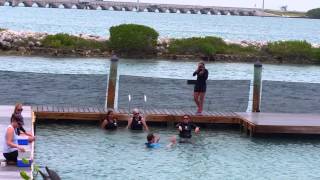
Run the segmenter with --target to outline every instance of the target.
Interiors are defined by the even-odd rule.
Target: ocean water
[[[77,34],[83,33],[108,37],[109,33],[108,29],[112,26],[127,23],[136,23],[151,26],[157,30],[162,38],[172,37],[176,38],[198,36],[217,36],[234,41],[248,40],[266,42],[266,41],[287,40],[306,40],[313,43],[320,44],[320,36],[316,35],[320,33],[320,21],[311,19],[276,18],[272,17],[258,17],[230,16],[212,15],[159,13],[114,11],[92,10],[63,9],[41,8],[10,7],[3,6],[0,9],[1,16],[0,21],[0,27],[23,31],[30,31],[54,33],[62,32],[66,33]]]

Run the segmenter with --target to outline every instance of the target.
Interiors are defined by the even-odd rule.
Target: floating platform
[[[176,123],[181,121],[184,114],[190,115],[193,122],[196,123],[219,124],[233,124],[238,125],[251,135],[260,134],[320,134],[320,114],[301,114],[279,113],[256,113],[234,112],[224,112],[204,111],[202,115],[198,115],[192,110],[157,109],[147,109],[142,112],[148,123],[149,122],[159,122]],[[77,107],[69,106],[33,106],[32,109],[39,121],[48,119],[55,120],[76,120],[99,121],[103,119],[106,115],[105,109],[101,107],[91,107],[81,106]],[[130,116],[128,110],[121,109],[115,112],[115,117],[120,121],[126,121]]]

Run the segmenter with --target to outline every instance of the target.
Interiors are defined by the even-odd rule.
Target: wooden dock
[[[320,114],[300,114],[278,113],[249,113],[223,112],[205,111],[200,116],[195,114],[194,110],[157,109],[148,109],[142,112],[148,122],[161,122],[176,123],[181,121],[184,114],[191,115],[192,121],[196,123],[220,124],[233,124],[238,125],[245,130],[245,132],[252,136],[256,134],[320,134]],[[48,119],[55,120],[77,120],[98,121],[103,119],[106,115],[105,109],[101,107],[91,107],[81,106],[77,107],[73,106],[33,106],[32,108],[38,120],[44,120]],[[129,114],[128,110],[120,109],[114,114],[119,121],[127,121]]]
[[[1,161],[5,159],[2,154],[3,149],[5,128],[10,124],[10,117],[14,110],[14,106],[0,106],[0,135],[1,139],[0,137],[1,150],[0,148],[1,156]],[[9,180],[15,180],[15,179],[19,180],[23,179],[20,176],[20,171],[24,170],[25,171],[30,175],[32,171],[31,168],[20,168],[14,165],[8,165],[5,167],[0,167],[0,179]],[[23,110],[22,114],[24,118],[24,124],[25,122],[24,128],[29,132],[33,132],[33,128],[34,118],[32,114],[32,111],[30,106],[23,106],[24,110]],[[34,143],[32,143],[27,146],[24,146],[24,148],[31,151],[31,159],[33,159],[34,145]]]

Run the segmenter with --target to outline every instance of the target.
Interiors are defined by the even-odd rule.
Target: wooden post
[[[260,112],[260,104],[261,82],[262,69],[262,65],[259,61],[254,64],[254,73],[253,90],[253,99],[252,112]]]
[[[117,80],[117,72],[118,60],[117,56],[113,55],[111,59],[110,71],[109,74],[108,89],[107,100],[106,105],[107,103],[107,108],[111,108],[113,109],[115,108],[114,103],[115,105],[115,96]]]

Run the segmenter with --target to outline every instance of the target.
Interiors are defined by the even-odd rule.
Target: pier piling
[[[115,108],[114,103],[115,105],[115,96],[117,80],[117,73],[118,61],[118,57],[114,55],[113,55],[111,59],[110,72],[109,72],[108,89],[107,96],[106,107],[114,109]]]
[[[260,112],[260,103],[261,95],[260,97],[261,89],[261,81],[262,69],[262,65],[259,61],[254,64],[254,72],[253,89],[253,99],[252,112]]]

